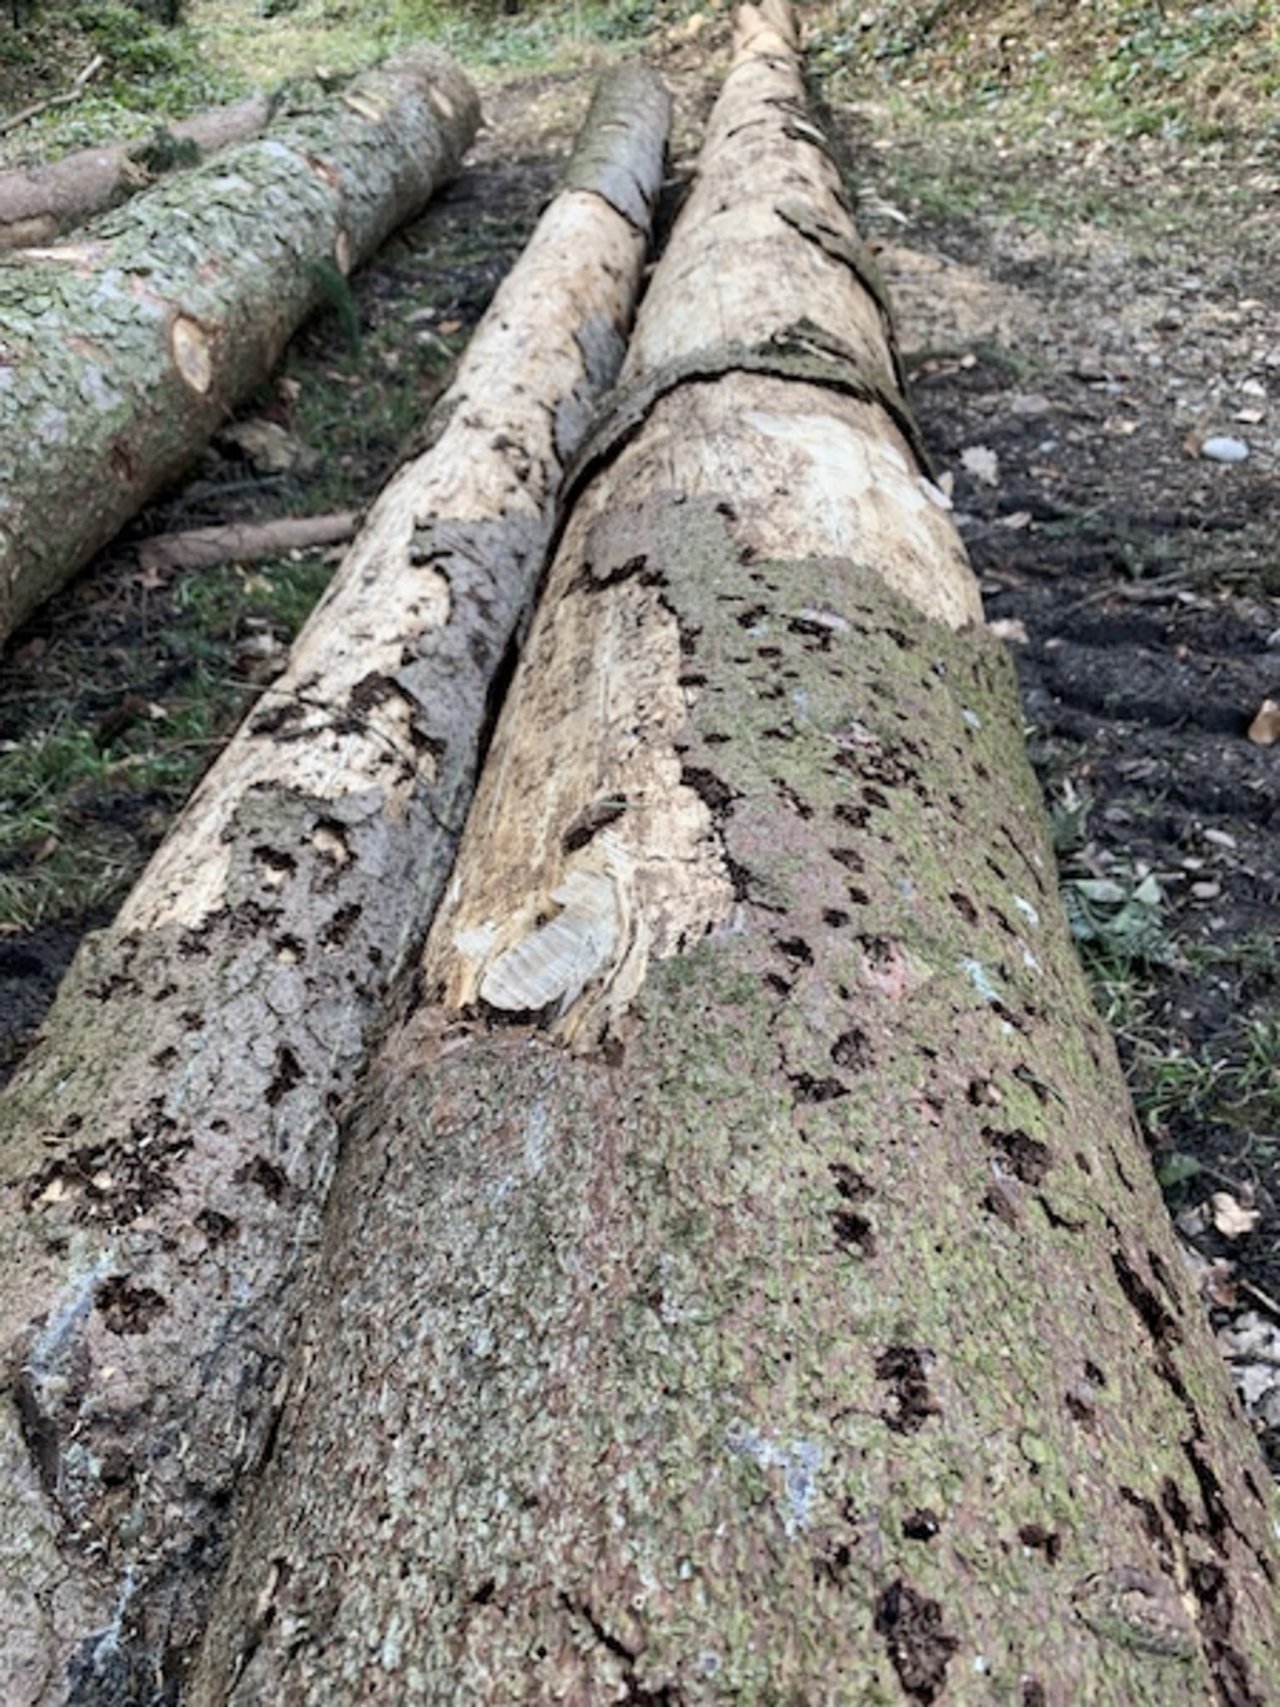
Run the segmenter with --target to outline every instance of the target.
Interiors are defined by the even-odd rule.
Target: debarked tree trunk
[[[451,60],[425,49],[370,74],[260,139],[163,184],[87,227],[73,243],[0,257],[0,640],[87,561],[137,509],[186,469],[233,405],[267,374],[293,332],[350,270],[364,260],[455,171],[480,119],[475,93]]]
[[[46,164],[10,168],[0,173],[0,250],[47,243],[67,230],[129,198],[175,166],[196,164],[200,157],[251,138],[263,129],[271,114],[271,100],[265,95],[256,95],[157,129],[143,140],[81,149]]]
[[[314,1244],[336,1157],[340,1116],[400,970],[418,950],[451,862],[484,740],[553,526],[558,477],[620,362],[660,180],[669,103],[656,79],[636,70],[602,86],[568,178],[479,328],[433,420],[434,446],[389,484],[277,680],[209,774],[111,928],[83,946],[28,1062],[0,1101],[0,1331],[6,1380],[0,1435],[6,1501],[0,1515],[0,1698],[8,1703],[137,1703],[171,1695],[221,1551],[230,1494],[270,1449],[294,1283]]]
[[[802,352],[783,280],[807,278],[802,221],[742,213],[743,229],[771,233],[776,320],[717,357],[698,347],[697,306],[654,279],[634,348],[665,344],[664,366],[600,435],[499,728],[421,972],[426,1003],[375,1062],[335,1189],[272,1460],[243,1521],[189,1696],[191,1703],[662,1702],[1264,1703],[1276,1677],[1274,1500],[1180,1263],[1109,1040],[1093,1009],[1057,899],[1054,866],[1007,658],[983,627],[962,549],[913,458],[880,351],[853,352],[865,315],[835,290]],[[794,85],[712,129],[729,154],[772,127],[832,239],[852,236],[821,190],[827,173]],[[781,12],[747,13],[725,102],[756,80],[755,56],[796,74]]]

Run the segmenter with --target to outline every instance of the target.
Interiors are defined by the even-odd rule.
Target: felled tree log
[[[904,442],[881,362],[855,382],[848,359],[865,318],[855,273],[821,244],[834,270],[809,372],[783,372],[808,294],[814,229],[850,234],[818,139],[793,116],[801,95],[787,39],[750,12],[700,181],[737,182],[743,231],[768,229],[774,326],[758,316],[751,344],[624,416],[575,506],[490,756],[421,975],[427,1002],[376,1062],[344,1156],[271,1466],[243,1524],[189,1698],[193,1703],[452,1702],[1263,1702],[1275,1680],[1277,1557],[1265,1477],[1185,1279],[1109,1042],[1090,1003],[1057,898],[1050,841],[1023,750],[1012,670],[984,627],[960,547]],[[661,263],[636,338],[681,363],[708,325]],[[756,153],[785,152],[805,222],[744,207],[776,181]]]
[[[0,1333],[7,1387],[0,1415],[0,1700],[136,1704],[174,1686],[220,1551],[229,1495],[271,1448],[293,1283],[313,1247],[336,1160],[340,1116],[398,973],[418,950],[453,855],[488,724],[550,536],[558,476],[620,361],[660,179],[668,103],[659,83],[638,71],[603,88],[568,179],[479,328],[433,420],[435,445],[389,484],[278,679],[206,779],[111,928],[81,949],[29,1061],[0,1101]]]
[[[262,94],[176,122],[140,141],[82,149],[48,164],[13,168],[0,173],[0,250],[49,243],[59,234],[131,197],[175,164],[194,165],[199,157],[251,138],[263,129],[270,115],[270,100]]]
[[[327,285],[366,258],[453,173],[479,122],[477,98],[458,69],[441,55],[426,49],[369,75],[263,138],[169,181],[87,227],[74,244],[17,251],[0,263],[0,639],[90,558],[143,503],[183,471],[237,401],[267,373],[295,329],[324,298]]]

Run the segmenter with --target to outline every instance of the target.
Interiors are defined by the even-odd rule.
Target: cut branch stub
[[[270,1450],[295,1279],[313,1245],[336,1157],[340,1116],[401,967],[417,952],[451,860],[496,696],[555,521],[557,479],[618,364],[644,261],[647,235],[580,178],[556,198],[480,326],[440,407],[432,450],[400,472],[382,495],[289,662],[202,785],[111,928],[83,946],[32,1056],[0,1102],[0,1325],[8,1384],[0,1440],[10,1497],[0,1521],[0,1696],[7,1701],[139,1701],[192,1640],[222,1544],[230,1495]],[[669,103],[656,79],[633,71],[604,86],[585,133],[610,123],[612,172],[628,171],[648,206],[658,192]]]

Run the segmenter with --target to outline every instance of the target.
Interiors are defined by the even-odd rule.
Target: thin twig
[[[1182,569],[1157,577],[1131,582],[1114,583],[1095,590],[1072,603],[1059,613],[1059,619],[1070,617],[1091,606],[1111,598],[1116,598],[1133,602],[1175,596],[1178,588],[1193,579],[1187,570]]]
[[[0,121],[0,135],[6,134],[44,111],[73,102],[78,98],[90,80],[105,63],[105,57],[101,54],[96,54],[75,78],[70,90],[62,94],[44,99]]]
[[[1265,1309],[1276,1321],[1280,1323],[1280,1304],[1263,1290],[1247,1280],[1237,1278],[1236,1285],[1238,1290],[1246,1293]]]

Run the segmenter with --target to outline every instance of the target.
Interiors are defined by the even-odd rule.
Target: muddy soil
[[[1280,963],[1274,940],[1280,909],[1280,747],[1249,738],[1260,705],[1280,696],[1280,548],[1276,543],[1280,418],[1267,412],[1280,387],[1279,239],[1256,226],[1246,244],[1220,223],[1182,224],[1176,247],[1153,241],[1149,205],[1133,231],[1062,207],[1056,220],[1014,218],[997,206],[952,217],[919,191],[931,168],[926,138],[903,175],[884,146],[892,121],[870,105],[834,108],[863,216],[899,305],[900,341],[939,480],[948,487],[987,602],[1018,663],[1032,753],[1063,829],[1063,858],[1085,940],[1176,1212],[1225,1192],[1248,1222],[1185,1221],[1218,1326],[1247,1339],[1255,1372],[1273,1322],[1280,1346],[1280,1099],[1267,1045],[1280,1039]],[[142,725],[198,664],[175,586],[138,575],[130,542],[151,532],[272,513],[326,489],[328,444],[316,443],[320,466],[265,481],[215,453],[8,646],[0,676],[0,751],[62,721],[112,732],[129,707]],[[426,405],[446,379],[411,359],[425,337],[459,349],[533,224],[590,94],[588,73],[512,81],[487,91],[488,128],[458,181],[356,281],[356,305],[365,328],[398,328]],[[127,747],[102,743],[122,761],[81,785],[74,813],[84,859],[103,858],[113,873],[97,902],[72,913],[54,907],[33,926],[0,918],[0,1075],[18,1062],[83,931],[101,923],[164,831],[181,791],[131,787]],[[690,164],[696,128],[716,88],[715,44],[674,41],[664,55],[682,110],[676,164]],[[227,725],[278,663],[289,634],[273,630],[268,648],[242,613],[221,661]],[[350,359],[333,316],[304,330],[288,358],[295,377]],[[358,452],[340,448],[368,501],[406,447],[371,436]],[[1264,1442],[1280,1465],[1280,1403],[1274,1383],[1253,1379],[1250,1395]],[[10,878],[52,856],[46,837],[4,855]],[[1216,436],[1246,445],[1245,460],[1219,463],[1204,454]]]

